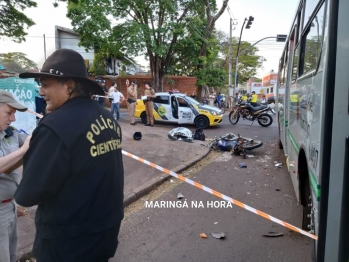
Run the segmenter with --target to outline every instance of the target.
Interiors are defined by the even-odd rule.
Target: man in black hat
[[[0,222],[0,261],[8,261],[12,262],[16,261],[18,240],[17,231],[16,206],[14,200],[14,195],[20,181],[20,174],[17,169],[21,164],[21,160],[26,151],[28,150],[30,137],[23,133],[17,132],[9,125],[16,120],[15,115],[16,110],[23,112],[27,110],[27,108],[16,101],[13,97],[11,93],[1,90],[0,91]]]
[[[105,261],[114,256],[118,243],[117,238],[121,221],[123,217],[123,186],[124,182],[121,146],[121,128],[109,112],[90,99],[93,94],[104,95],[103,89],[96,83],[88,79],[85,64],[81,55],[73,50],[61,49],[55,51],[45,62],[40,73],[21,73],[20,78],[32,78],[39,77],[42,85],[40,92],[47,103],[47,109],[51,112],[42,119],[32,135],[30,148],[24,158],[23,178],[15,196],[16,202],[23,206],[31,206],[38,205],[35,218],[36,228],[36,236],[33,248],[33,253],[38,262],[43,261]]]

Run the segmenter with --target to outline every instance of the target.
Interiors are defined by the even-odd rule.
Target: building
[[[262,80],[262,84],[266,89],[266,94],[273,93],[275,92],[277,85],[277,81],[278,75],[277,71],[275,74],[274,70],[271,70],[269,73],[264,76],[263,76]]]
[[[80,40],[79,36],[76,32],[71,29],[66,28],[59,26],[55,26],[55,50],[65,48],[74,50],[81,54],[85,61],[88,70],[92,65],[95,53],[95,50],[90,49],[86,50],[84,47],[80,47],[79,44]],[[105,61],[106,66],[105,70],[107,75],[120,75],[120,69],[130,75],[133,75],[143,73],[143,71],[140,66],[138,66],[135,62],[130,59],[126,57],[120,58],[106,58]]]

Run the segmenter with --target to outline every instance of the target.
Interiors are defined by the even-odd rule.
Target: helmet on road
[[[141,140],[142,136],[141,132],[134,132],[133,137],[134,140]]]

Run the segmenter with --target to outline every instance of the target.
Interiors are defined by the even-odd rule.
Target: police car
[[[210,106],[206,105],[200,103],[194,99],[184,94],[179,93],[165,92],[158,92],[156,96],[153,101],[154,105],[153,113],[155,121],[161,121],[182,124],[195,124],[197,128],[207,128],[208,126],[212,126],[217,125],[222,122],[223,114],[221,110],[215,107]],[[145,106],[143,100],[137,100],[137,103],[135,113],[135,117],[140,118],[145,125],[147,122]]]

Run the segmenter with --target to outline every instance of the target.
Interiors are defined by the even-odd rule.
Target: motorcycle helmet
[[[141,140],[142,136],[141,132],[134,132],[133,137],[134,140]]]

